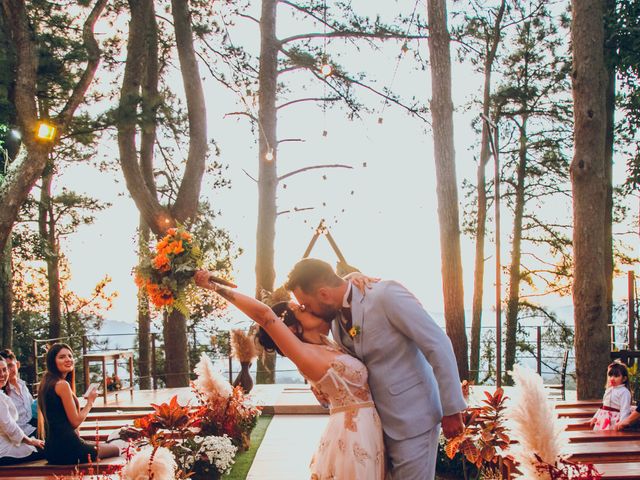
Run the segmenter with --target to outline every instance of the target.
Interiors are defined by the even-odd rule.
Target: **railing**
[[[520,347],[527,347],[532,353],[519,351],[516,361],[527,363],[549,382],[554,383],[561,373],[563,352],[565,348],[558,345],[554,349],[552,345],[546,344],[543,337],[544,326],[524,326],[520,329],[525,332],[524,341],[519,341]],[[128,350],[133,350],[138,374],[143,361],[139,358],[139,350],[134,346],[138,336],[134,333],[106,335],[101,334],[65,337],[55,339],[33,340],[33,356],[36,378],[40,378],[43,372],[44,360],[46,353],[44,346],[58,341],[71,343],[84,354],[114,349],[109,340],[116,338],[130,338]],[[158,388],[164,377],[161,367],[161,360],[165,354],[159,347],[161,335],[155,331],[150,334],[151,349],[148,369],[149,375],[144,376],[136,375],[137,385],[140,386],[140,379],[148,378],[153,390]],[[229,339],[226,335],[226,354],[222,354],[209,343],[194,341],[190,343],[191,351],[206,352],[232,383],[234,372],[234,361],[230,354]],[[480,376],[495,373],[495,356],[491,364],[486,358],[481,361]],[[76,367],[76,381],[84,392],[84,374],[82,362],[78,361]],[[292,365],[291,368],[276,368],[275,374],[294,373],[293,379],[302,383],[303,379]],[[483,338],[493,333],[493,351],[495,355],[495,329],[491,327],[482,327]],[[573,371],[573,353],[569,354],[569,372]],[[192,372],[179,372],[183,374],[193,375]],[[279,357],[278,361],[281,365],[283,360]],[[238,364],[235,374],[240,369]]]

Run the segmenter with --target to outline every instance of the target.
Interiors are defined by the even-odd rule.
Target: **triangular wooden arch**
[[[332,236],[324,219],[322,219],[317,227],[311,240],[306,250],[303,255],[303,258],[308,258],[316,243],[316,242],[320,235],[325,236],[337,257],[338,261],[336,267],[336,272],[340,277],[355,271],[359,271],[358,269],[348,264],[345,258]]]

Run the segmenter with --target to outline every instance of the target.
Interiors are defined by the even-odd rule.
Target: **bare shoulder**
[[[55,390],[58,395],[61,395],[68,392],[71,392],[71,389],[69,383],[65,380],[60,379],[62,380],[57,381],[55,385]]]

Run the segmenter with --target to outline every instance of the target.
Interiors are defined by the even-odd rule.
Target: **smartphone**
[[[91,383],[85,392],[83,396],[83,398],[87,398],[91,391],[96,390],[100,387],[100,383]]]

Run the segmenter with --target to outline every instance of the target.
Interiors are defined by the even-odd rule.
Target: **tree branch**
[[[356,31],[358,30],[340,30],[332,32],[322,33],[321,32],[295,35],[281,39],[279,44],[284,45],[291,42],[301,40],[307,40],[315,38],[373,38],[383,40],[391,40],[395,39],[404,40],[426,39],[429,37],[425,35],[408,35],[400,33],[384,32],[379,33]]]
[[[277,111],[288,106],[304,102],[310,102],[317,101],[319,102],[340,101],[341,99],[337,97],[308,97],[310,98],[305,98],[293,100],[285,103],[276,107]]]
[[[281,176],[276,180],[281,181],[287,178],[300,173],[315,169],[330,168],[340,168],[353,169],[353,167],[349,165],[341,164],[328,164],[324,165],[316,165],[302,168],[292,171]]]

